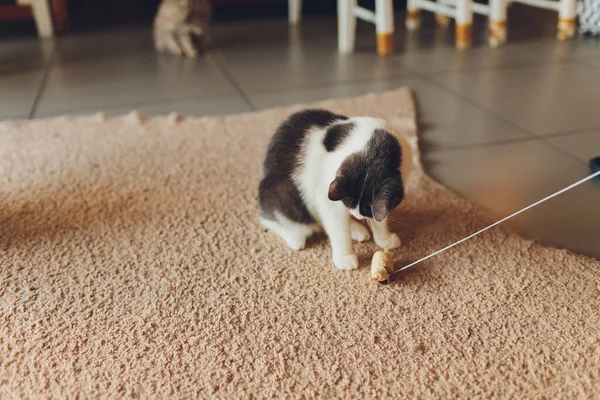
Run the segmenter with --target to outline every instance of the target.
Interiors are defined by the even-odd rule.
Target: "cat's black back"
[[[297,167],[299,153],[303,142],[309,130],[314,127],[324,128],[337,121],[349,119],[347,117],[333,113],[329,111],[320,109],[309,109],[295,113],[280,125],[270,141],[263,167],[263,175],[259,187],[259,203],[262,217],[274,220],[276,211],[292,221],[307,224],[315,222],[313,217],[307,209],[293,180],[293,174]]]

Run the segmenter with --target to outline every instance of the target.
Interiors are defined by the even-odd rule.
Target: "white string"
[[[441,249],[429,255],[407,265],[393,272],[394,274],[407,269],[415,265],[432,257],[474,237],[487,230],[498,225],[507,220],[542,203],[567,191],[583,183],[592,179],[597,176],[600,176],[600,170],[587,177],[559,191],[520,210],[474,233],[467,237]]]

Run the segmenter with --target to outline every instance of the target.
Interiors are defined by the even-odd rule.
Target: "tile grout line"
[[[245,92],[240,85],[235,79],[229,70],[224,61],[220,59],[220,55],[217,53],[210,54],[209,52],[208,56],[219,68],[221,72],[238,93],[242,98],[246,104],[252,111],[256,111],[257,109],[249,97]]]
[[[429,78],[413,70],[410,70],[421,78],[441,89],[453,95],[469,104],[494,117],[510,126],[523,132],[530,136],[532,141],[536,139],[545,145],[555,150],[571,159],[576,161],[578,163],[583,163],[580,159],[567,152],[544,139],[542,135],[536,135],[527,129],[502,116],[471,100],[467,97],[436,81]]]
[[[55,59],[57,52],[57,47],[55,41],[51,56],[46,65],[40,86],[37,92],[32,105],[28,118],[30,121],[34,116],[37,111],[38,106],[44,91],[49,75],[51,69]]]
[[[571,153],[565,150],[549,141],[549,138],[541,138],[542,143],[549,147],[570,158],[586,166],[588,166],[588,162],[586,162],[582,160],[578,157]]]

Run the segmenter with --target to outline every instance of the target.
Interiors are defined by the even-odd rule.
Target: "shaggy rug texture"
[[[381,287],[369,280],[369,261],[376,248],[372,242],[354,245],[363,267],[351,272],[337,271],[330,262],[330,247],[323,235],[311,240],[307,249],[296,253],[258,225],[257,190],[265,148],[277,125],[297,107],[210,118],[144,117],[134,113],[121,117],[96,116],[0,122],[0,398],[8,398],[328,398],[590,398],[600,396],[600,262],[557,249],[545,248],[499,227],[399,275],[393,284]],[[427,177],[419,167],[409,180],[406,200],[395,212],[392,227],[405,243],[393,253],[398,266],[413,261],[491,223],[479,209]],[[415,136],[415,108],[407,89],[316,104],[347,115],[382,116],[407,136]]]

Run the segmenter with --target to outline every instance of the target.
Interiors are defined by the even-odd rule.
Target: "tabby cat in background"
[[[153,31],[155,48],[159,51],[190,57],[196,57],[200,51],[204,51],[208,43],[210,23],[211,21],[211,9],[209,0],[163,0],[159,8],[155,18]]]

